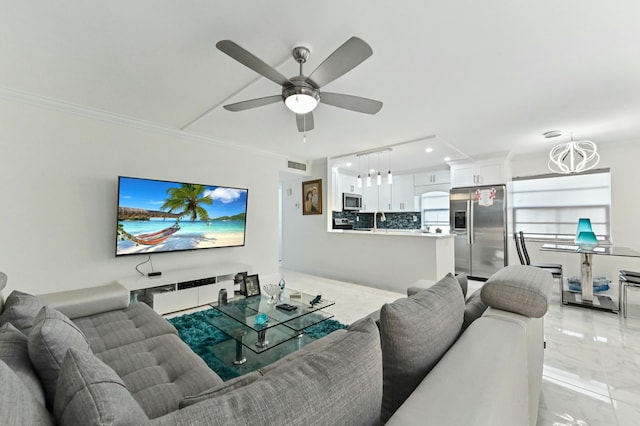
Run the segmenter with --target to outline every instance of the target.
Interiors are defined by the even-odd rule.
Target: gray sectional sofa
[[[14,290],[0,307],[0,409],[7,424],[114,425],[162,424],[173,425],[284,424],[288,425],[461,424],[535,424],[542,371],[542,317],[546,311],[553,281],[549,273],[532,267],[513,266],[499,272],[483,286],[482,293],[465,299],[465,280],[448,275],[432,286],[381,308],[377,325],[370,316],[311,344],[285,358],[258,371],[224,382],[179,339],[173,326],[142,303],[129,304],[128,292],[117,284],[35,297]],[[491,306],[483,313],[484,304]]]

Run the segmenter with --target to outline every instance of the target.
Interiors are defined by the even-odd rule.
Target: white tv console
[[[146,303],[160,314],[165,314],[204,305],[218,300],[219,289],[226,289],[228,298],[232,298],[234,294],[234,276],[240,272],[251,272],[250,265],[239,263],[234,263],[207,267],[164,272],[159,276],[150,277],[146,276],[129,277],[117,280],[119,283],[130,291],[132,301],[136,300]]]

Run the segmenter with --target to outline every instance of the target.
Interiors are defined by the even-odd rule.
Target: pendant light
[[[391,185],[393,182],[393,178],[392,173],[390,169],[390,149],[387,155],[388,155],[388,165],[387,184]]]
[[[370,187],[371,185],[371,172],[369,159],[369,155],[367,155],[367,165],[368,171],[366,181],[367,187]]]
[[[378,152],[378,167],[377,180],[376,182],[379,187],[382,183],[382,178],[380,172],[380,155]]]
[[[361,174],[361,156],[358,156],[358,171],[357,182],[357,186],[358,188],[362,188],[362,178],[360,172]]]
[[[597,147],[594,142],[586,140],[574,141],[571,134],[571,140],[565,143],[559,144],[552,148],[549,154],[548,168],[554,173],[565,174],[573,174],[583,172],[594,168],[599,164],[600,157],[597,151]],[[557,130],[543,134],[548,138],[557,136],[560,134]]]

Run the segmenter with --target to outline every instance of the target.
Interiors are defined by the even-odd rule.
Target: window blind
[[[594,172],[572,175],[549,175],[515,178],[512,183],[512,200],[513,218],[515,230],[524,232],[528,238],[541,239],[574,240],[578,219],[584,217],[589,218],[594,232],[600,241],[610,242],[610,207],[611,203],[610,174],[609,169],[600,169]]]

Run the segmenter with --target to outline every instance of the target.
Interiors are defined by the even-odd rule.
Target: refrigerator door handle
[[[466,202],[467,203],[466,214],[467,229],[466,230],[467,237],[467,241],[468,245],[473,243],[472,236],[472,225],[473,221],[472,212],[472,201],[468,199]]]
[[[470,244],[474,244],[475,242],[474,227],[474,203],[472,199],[471,199],[467,201],[468,205],[468,235],[469,235],[468,239]]]

